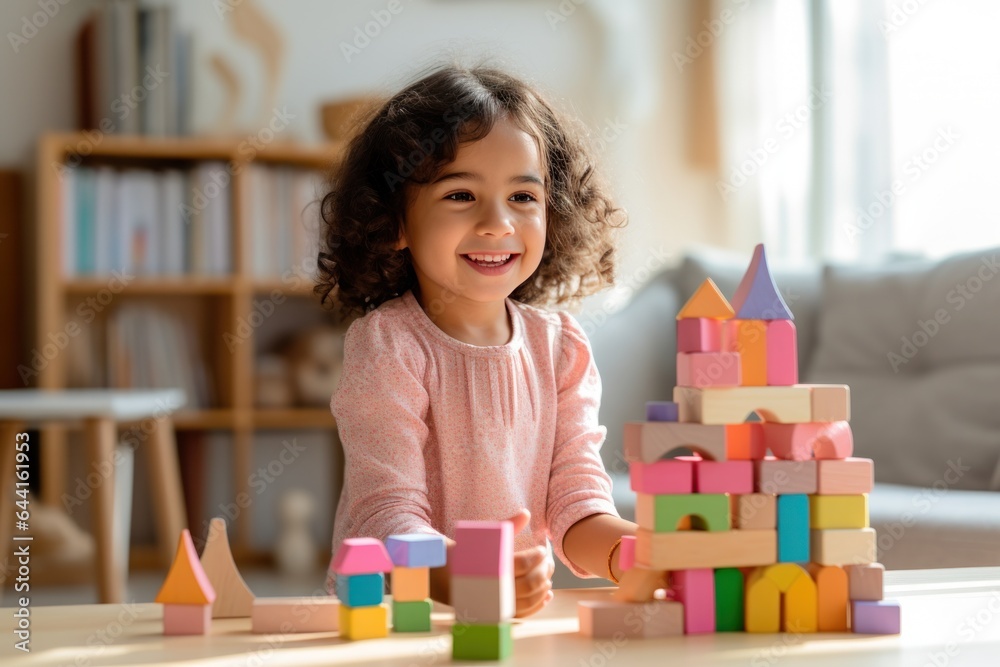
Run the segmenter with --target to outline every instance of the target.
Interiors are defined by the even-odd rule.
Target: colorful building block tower
[[[346,538],[341,544],[332,561],[330,569],[335,573],[337,594],[340,600],[339,623],[341,637],[348,639],[362,639],[386,637],[388,633],[388,608],[384,603],[385,573],[392,571],[392,563],[384,545],[378,538]]]
[[[796,330],[790,313],[770,275],[763,246],[759,244],[730,304],[708,278],[679,312],[677,326],[677,382],[672,401],[647,404],[647,420],[625,425],[624,449],[636,502],[637,534],[619,558],[626,570],[613,600],[603,601],[602,617],[580,603],[581,631],[601,637],[634,610],[629,606],[653,601],[656,589],[667,588],[667,599],[682,605],[683,631],[688,634],[721,631],[775,632],[847,631],[882,634],[899,632],[900,605],[882,599],[882,566],[876,563],[875,531],[869,527],[867,495],[873,487],[873,461],[853,457],[853,438],[849,423],[849,388],[844,385],[798,385]],[[633,637],[664,633],[662,619],[634,624]]]
[[[208,634],[211,628],[212,608],[216,594],[201,565],[189,531],[185,529],[180,536],[174,561],[162,586],[154,601],[163,604],[163,631],[165,635],[199,635]]]
[[[452,628],[453,642],[453,658],[457,660],[498,660],[507,658],[512,652],[511,620],[515,612],[515,596],[513,566],[513,524],[509,521],[494,522],[480,521],[458,521],[455,528],[456,545],[452,548],[451,571],[451,601],[455,611],[455,622]]]
[[[394,566],[391,577],[391,589],[393,600],[393,631],[398,632],[426,632],[431,631],[430,568],[444,566],[446,562],[446,545],[443,536],[432,534],[408,534],[391,536],[386,541],[386,547]]]

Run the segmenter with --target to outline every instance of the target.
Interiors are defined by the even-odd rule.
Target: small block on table
[[[344,539],[333,558],[330,569],[337,574],[346,575],[380,573],[390,572],[393,565],[385,546],[380,540],[368,537]]]
[[[901,630],[901,609],[898,601],[881,600],[883,601],[853,601],[851,605],[851,624],[853,632],[860,634],[899,634]]]
[[[342,603],[339,607],[339,619],[341,638],[356,640],[384,637],[388,636],[388,607],[384,603],[379,605],[355,608],[349,607]]]
[[[681,636],[684,632],[684,612],[683,605],[677,601],[660,600],[645,603],[623,602],[612,600],[585,600],[578,603],[578,615],[581,635],[593,638],[611,638],[619,634],[627,638],[647,638]]]
[[[394,535],[387,538],[385,546],[394,565],[411,568],[421,568],[425,567],[434,568],[444,566],[446,562],[446,545],[443,535],[416,533],[412,534]]]
[[[432,603],[430,599],[418,601],[399,601],[393,600],[393,632],[429,632],[431,628],[431,619]]]
[[[257,598],[252,605],[251,622],[251,632],[257,634],[331,632],[338,630],[339,613],[339,599],[332,597],[303,597]]]
[[[884,577],[885,567],[879,563],[870,563],[868,564],[855,564],[845,565],[844,568],[847,573],[849,585],[849,596],[850,600],[873,601],[883,600],[884,595]]]
[[[672,401],[651,401],[646,403],[646,421],[678,422],[678,407],[676,403]]]
[[[452,627],[453,647],[452,656],[454,660],[502,660],[507,658],[511,655],[513,647],[512,628],[510,623],[490,624],[473,624],[455,623]]]

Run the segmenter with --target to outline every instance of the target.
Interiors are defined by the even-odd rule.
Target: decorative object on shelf
[[[296,336],[289,345],[286,354],[296,405],[305,406],[324,406],[328,405],[340,379],[343,363],[344,332],[334,326],[320,325],[309,329]]]
[[[287,360],[282,356],[275,354],[266,354],[257,358],[255,366],[255,405],[260,408],[276,409],[292,407],[294,397],[290,380]]]
[[[290,575],[300,575],[311,574],[316,570],[319,550],[310,530],[316,507],[313,497],[302,489],[292,489],[284,494],[280,502],[280,512],[281,532],[276,543],[275,558],[281,572]]]

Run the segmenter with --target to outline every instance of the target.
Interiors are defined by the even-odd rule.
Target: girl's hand
[[[515,552],[514,557],[513,569],[515,580],[515,592],[516,600],[515,617],[525,617],[538,611],[553,598],[552,587],[552,578],[554,571],[554,561],[550,551],[545,545]],[[523,509],[508,521],[513,522],[513,531],[516,536],[527,526],[530,520],[530,511]]]

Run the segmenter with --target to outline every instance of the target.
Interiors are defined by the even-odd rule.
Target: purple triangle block
[[[752,260],[737,289],[732,302],[737,319],[774,320],[793,320],[794,317],[782,298],[770,273],[763,244],[757,244]]]

